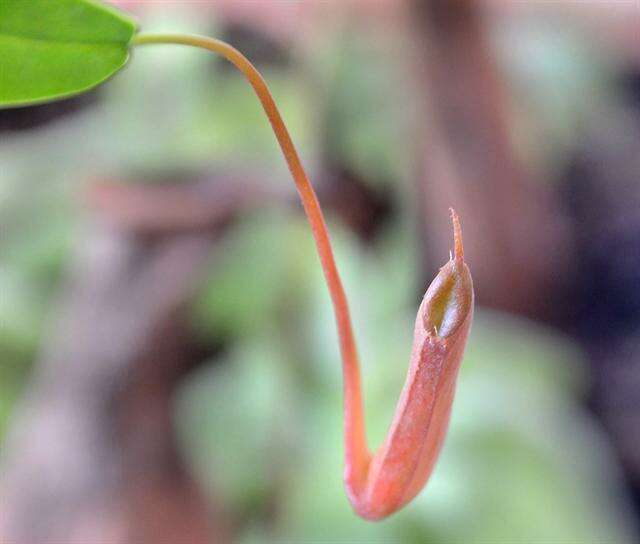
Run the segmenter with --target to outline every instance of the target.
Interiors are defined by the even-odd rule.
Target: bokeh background
[[[134,0],[113,2],[136,16],[144,30],[193,32],[225,38],[253,59],[271,86],[324,207],[352,309],[362,358],[370,444],[379,444],[388,426],[407,368],[415,312],[426,287],[453,245],[447,207],[454,206],[462,218],[467,258],[476,283],[477,313],[461,373],[448,439],[431,482],[412,504],[386,521],[368,524],[353,515],[342,488],[341,372],[331,306],[308,229],[284,163],[255,96],[231,66],[202,52],[168,45],[138,49],[127,69],[95,92],[58,103],[0,111],[0,542],[82,544],[331,542],[352,543],[630,543],[637,541],[640,516],[640,4],[636,1],[347,0],[288,2]]]

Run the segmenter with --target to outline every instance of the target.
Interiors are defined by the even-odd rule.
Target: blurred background
[[[342,487],[342,403],[340,362],[332,310],[311,237],[285,165],[255,95],[230,65],[203,52],[172,46],[141,47],[126,70],[95,92],[58,103],[0,111],[0,541],[4,544],[86,544],[327,542],[390,543],[631,543],[637,541],[640,516],[640,5],[636,0],[583,1],[363,0],[287,2],[134,0],[113,2],[136,16],[144,30],[200,33],[227,39],[254,61],[269,83],[323,204],[352,310],[362,358],[369,439],[374,448],[385,435],[407,370],[415,313],[425,289],[453,247],[448,206],[459,211],[477,296],[476,317],[462,368],[448,439],[428,487],[404,510],[379,524],[362,521],[353,514]]]

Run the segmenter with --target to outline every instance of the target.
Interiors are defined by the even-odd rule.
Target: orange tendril
[[[324,218],[315,192],[305,172],[292,140],[265,81],[248,59],[233,47],[223,41],[206,37],[172,34],[139,34],[133,40],[134,45],[157,44],[176,44],[202,48],[223,56],[240,70],[253,88],[265,111],[293,178],[311,228],[334,308],[342,360],[344,398],[345,484],[350,502],[358,514],[367,519],[380,519],[395,511],[412,498],[423,486],[432,469],[445,433],[453,394],[453,386],[464,342],[451,342],[437,337],[437,331],[458,329],[465,324],[465,341],[471,317],[470,304],[465,305],[467,311],[456,314],[456,305],[460,298],[473,297],[467,267],[453,271],[443,267],[427,292],[418,313],[411,366],[392,426],[383,445],[373,458],[367,446],[359,362],[347,299],[337,268]],[[459,219],[451,208],[455,239],[454,252],[456,263],[463,264],[463,248]],[[424,315],[431,315],[432,330],[426,331],[422,325]],[[452,352],[456,360],[450,362]],[[445,270],[448,278],[441,277]]]

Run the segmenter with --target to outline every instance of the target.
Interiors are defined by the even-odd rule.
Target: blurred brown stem
[[[422,0],[413,2],[417,57],[415,63],[423,98],[424,119],[418,152],[420,191],[423,197],[423,215],[429,242],[429,263],[438,262],[448,249],[448,235],[435,211],[451,205],[465,218],[468,260],[474,270],[474,280],[479,303],[497,308],[539,317],[547,311],[545,305],[559,275],[558,266],[562,266],[560,241],[564,233],[551,193],[523,165],[515,151],[510,132],[508,113],[508,98],[503,79],[486,38],[480,3],[472,0]]]

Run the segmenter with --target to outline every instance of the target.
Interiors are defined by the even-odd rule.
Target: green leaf
[[[0,107],[10,107],[38,103],[71,96],[90,89],[104,81],[124,66],[129,56],[129,44],[136,31],[136,25],[134,21],[114,9],[90,0],[0,0]]]

